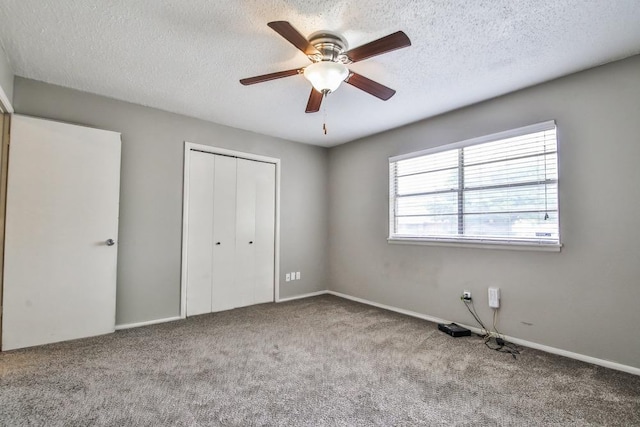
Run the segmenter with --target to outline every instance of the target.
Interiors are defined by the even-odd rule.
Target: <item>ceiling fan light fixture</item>
[[[329,92],[334,92],[349,75],[349,71],[345,65],[341,63],[330,61],[320,61],[307,66],[304,70],[304,76],[312,85],[317,91],[322,93]]]

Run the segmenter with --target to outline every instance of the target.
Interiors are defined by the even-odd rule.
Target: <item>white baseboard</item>
[[[327,291],[327,293],[336,296],[372,306],[406,315],[413,317],[418,318],[436,323],[451,323],[443,319],[423,314],[408,310],[402,309],[387,305],[371,301],[361,298],[355,297],[345,294],[333,291]]]
[[[640,368],[630,366],[607,360],[601,359],[533,342],[505,335],[503,335],[507,341],[520,345],[550,353],[608,368],[625,372],[636,375],[640,375]],[[364,299],[333,291],[326,291],[325,293],[391,311],[418,318],[437,323],[452,323],[450,321],[431,316],[378,303]],[[475,333],[480,334],[482,331],[478,328],[455,322],[469,329]]]
[[[152,325],[162,323],[174,321],[184,319],[178,315],[174,317],[159,319],[148,321],[118,325],[115,326],[115,330],[121,330],[139,327]]]
[[[324,291],[320,291],[304,294],[293,296],[291,297],[281,298],[276,301],[277,303],[291,301],[306,298],[313,297],[326,294],[330,292],[329,291],[323,290]]]

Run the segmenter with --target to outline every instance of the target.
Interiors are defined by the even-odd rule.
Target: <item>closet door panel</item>
[[[275,165],[270,163],[257,163],[255,167],[256,203],[255,230],[255,271],[254,294],[254,303],[274,302],[274,270],[275,248]]]
[[[236,211],[236,287],[238,294],[238,307],[254,304],[255,262],[255,227],[256,205],[256,183],[255,170],[257,162],[237,158],[237,188]]]
[[[187,315],[191,316],[211,312],[212,291],[213,243],[213,216],[215,161],[214,155],[193,151],[190,158],[188,230],[187,293]]]
[[[235,275],[236,222],[236,158],[225,156],[215,155],[215,166],[214,189],[213,220],[213,270],[211,304],[213,312],[232,309],[239,306],[242,302]]]

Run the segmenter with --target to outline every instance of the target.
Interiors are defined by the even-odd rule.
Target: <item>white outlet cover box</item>
[[[300,279],[300,272],[296,272],[295,275],[295,279],[298,280]]]
[[[500,289],[495,287],[491,287],[489,288],[488,289],[488,297],[489,307],[494,308],[499,308],[500,304]]]
[[[285,276],[285,281],[288,282],[291,280],[290,275],[288,272]]]

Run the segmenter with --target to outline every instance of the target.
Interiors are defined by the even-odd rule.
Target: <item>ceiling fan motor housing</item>
[[[320,31],[312,34],[309,38],[309,43],[317,49],[319,53],[307,55],[312,62],[326,61],[337,62],[344,64],[348,64],[352,62],[344,53],[348,48],[346,41],[338,35],[327,31]]]

